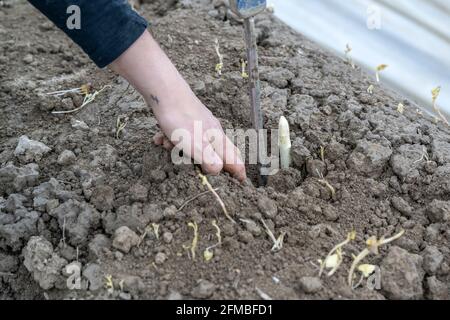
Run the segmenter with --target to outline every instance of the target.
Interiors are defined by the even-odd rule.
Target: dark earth
[[[159,129],[155,119],[141,97],[124,80],[107,70],[100,70],[66,37],[25,1],[0,1],[0,299],[445,299],[449,298],[450,270],[450,128],[414,103],[376,82],[373,74],[327,52],[281,23],[269,11],[256,18],[261,69],[262,95],[265,127],[275,129],[282,114],[291,122],[293,167],[271,177],[266,187],[258,187],[254,174],[242,185],[225,173],[209,178],[237,225],[227,220],[213,194],[207,192],[184,205],[186,201],[206,191],[193,165],[173,166],[168,152],[152,143],[152,137]],[[204,103],[219,117],[224,128],[250,128],[247,80],[242,77],[240,60],[245,57],[242,26],[225,7],[225,1],[147,1],[136,3],[136,9],[152,22],[150,30]],[[379,266],[379,287],[368,287],[365,279],[358,288],[350,288],[347,279],[353,256],[363,250],[369,237],[393,236],[402,230],[406,232],[399,239],[381,247],[378,253],[369,255],[362,263]],[[319,275],[319,263],[335,245],[343,241],[354,228],[357,238],[343,249],[343,263],[333,276]],[[108,85],[93,101],[78,112],[67,114],[51,114],[56,110],[71,110],[81,105],[82,95],[74,94],[57,97],[45,96],[46,92],[79,87],[87,82],[97,91]],[[273,244],[261,221],[277,236],[285,233],[283,247],[277,252],[271,251]],[[194,233],[188,222],[198,224],[198,244],[195,261],[189,249]],[[211,249],[214,257],[206,262],[203,252],[218,242],[213,219],[221,230],[222,244]],[[216,38],[225,58],[221,77],[215,70],[218,60],[214,46]],[[127,126],[117,133],[117,118]],[[357,270],[354,283],[361,277]]]

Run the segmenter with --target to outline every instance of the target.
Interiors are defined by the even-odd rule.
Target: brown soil
[[[450,278],[450,129],[430,116],[422,115],[414,103],[375,83],[374,77],[321,49],[266,13],[257,18],[265,124],[266,128],[275,128],[282,114],[291,122],[294,167],[270,178],[267,187],[257,188],[251,179],[242,185],[226,174],[209,178],[238,224],[229,223],[211,194],[203,195],[177,211],[186,200],[205,191],[193,165],[175,166],[170,163],[168,152],[150,143],[152,135],[158,131],[157,123],[142,99],[124,80],[105,70],[98,70],[78,48],[28,4],[22,1],[8,2],[0,11],[0,299],[108,298],[133,299],[211,298],[216,299],[260,299],[264,293],[274,299],[433,299],[448,298]],[[142,5],[138,10],[152,22],[151,31],[205,104],[219,117],[225,128],[250,128],[246,81],[240,75],[240,60],[245,54],[241,25],[229,17],[223,7],[216,7],[204,1],[184,1],[164,9],[153,3]],[[404,228],[404,236],[363,261],[381,267],[381,289],[371,290],[364,285],[352,290],[346,282],[353,255],[361,251],[370,236],[394,235]],[[41,93],[79,86],[90,82],[97,90],[111,84],[94,102],[76,114],[52,115],[51,110],[71,109],[79,104],[79,97],[48,98]],[[318,279],[317,259],[323,259],[332,247],[343,240],[354,227],[358,238],[344,249],[344,263],[335,275]],[[115,230],[125,225],[140,236],[147,230],[147,237],[125,255],[112,246]],[[41,156],[14,155],[14,151],[22,134],[45,144],[52,150]],[[77,260],[82,266],[81,290],[67,290],[64,266]],[[263,219],[276,235],[286,232],[283,249],[271,253],[272,243],[259,219]],[[222,231],[223,245],[214,249],[214,257],[207,263],[203,258],[203,251],[216,243],[214,218]],[[198,223],[199,241],[195,262],[184,247],[191,243],[193,234],[188,222]],[[215,73],[217,58],[213,47],[218,38],[225,61],[222,77]],[[115,134],[117,116],[128,116],[128,124],[117,140]],[[335,195],[317,178],[317,169],[335,189]],[[105,275],[111,275],[115,290],[105,289]],[[159,239],[151,230],[151,223],[159,223]],[[76,158],[59,156],[66,150],[72,151]],[[404,114],[397,111],[399,102],[405,105]],[[373,95],[366,92],[371,83],[374,87]],[[87,126],[83,128],[75,120],[83,121]],[[320,155],[321,145],[324,149],[324,160]]]

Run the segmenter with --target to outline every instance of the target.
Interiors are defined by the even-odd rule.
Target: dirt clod
[[[41,160],[43,156],[52,150],[42,142],[36,141],[29,139],[26,135],[19,137],[19,141],[15,150],[14,153],[15,156],[21,159],[25,162],[36,161]]]
[[[76,160],[76,156],[72,151],[68,150],[64,150],[58,157],[57,162],[59,164],[65,166],[73,164]]]
[[[278,210],[276,202],[269,198],[264,196],[262,196],[258,199],[257,203],[259,210],[263,213],[266,218],[274,218],[277,214]]]
[[[432,222],[441,222],[450,221],[450,201],[442,201],[434,199],[429,205],[427,209],[428,216]]]
[[[422,253],[423,261],[423,267],[426,272],[430,275],[434,275],[436,273],[444,259],[444,257],[437,247],[433,246],[427,246]]]
[[[160,252],[156,254],[155,259],[155,263],[158,265],[162,265],[167,259],[167,258],[166,254],[165,254],[161,252]]]
[[[148,188],[140,184],[135,184],[130,188],[128,192],[129,192],[130,196],[133,201],[141,202],[145,202],[147,200],[148,194]]]
[[[92,263],[85,267],[83,271],[83,277],[87,279],[90,292],[91,291],[97,291],[103,288],[105,275],[101,268],[98,264]]]
[[[421,299],[423,296],[423,290],[422,283],[424,275],[424,272],[422,268],[423,259],[421,256],[409,253],[405,250],[395,246],[389,250],[388,255],[383,260],[381,266],[383,276],[381,280],[382,282],[382,290],[385,291],[389,298],[402,300],[411,299]]]
[[[306,293],[317,293],[322,287],[322,283],[320,279],[316,277],[301,277],[299,281],[300,288]]]
[[[136,233],[127,227],[125,226],[124,226],[117,229],[114,234],[114,238],[112,244],[113,247],[123,252],[123,253],[127,253],[130,252],[131,248],[138,245],[140,240],[140,239]]]
[[[104,211],[111,210],[113,207],[115,198],[114,189],[108,186],[104,185],[100,185],[93,190],[90,201],[95,207],[96,209],[100,211]]]
[[[42,289],[47,290],[53,288],[58,280],[62,280],[62,276],[61,272],[63,267],[67,264],[67,261],[58,256],[53,250],[53,247],[51,243],[42,237],[31,237],[27,245],[23,250],[24,264],[28,271],[32,274],[35,281],[37,281]]]
[[[100,70],[67,38],[25,1],[9,1],[7,6],[0,6],[0,291],[0,298],[15,299],[60,299],[181,299],[259,299],[263,298],[302,299],[437,299],[445,297],[450,281],[450,167],[449,160],[450,128],[415,110],[422,108],[384,85],[368,95],[367,88],[374,84],[373,76],[326,51],[280,22],[268,11],[256,18],[260,62],[263,121],[266,130],[277,129],[280,116],[288,118],[292,140],[292,167],[269,177],[267,186],[257,186],[254,166],[248,166],[248,179],[243,185],[225,173],[208,178],[237,224],[227,220],[214,196],[201,185],[194,165],[173,165],[169,151],[152,143],[152,137],[160,130],[153,112],[126,80],[107,70]],[[135,1],[141,14],[152,22],[151,32],[201,100],[219,120],[224,129],[250,129],[251,125],[247,80],[241,74],[241,60],[246,53],[241,23],[231,14],[224,1],[153,1]],[[406,234],[366,261],[381,266],[382,290],[372,290],[363,285],[355,289],[348,287],[345,270],[352,254],[357,254],[369,237],[395,234],[401,228]],[[315,278],[317,259],[323,259],[332,247],[344,239],[351,230],[356,230],[357,239],[346,248],[344,263],[332,277]],[[46,92],[79,87],[88,83],[96,90],[108,86],[93,102],[78,112],[68,115],[53,115],[50,111],[79,107],[85,97],[76,93],[59,97],[47,96]],[[68,262],[82,271],[81,290],[68,290],[67,281],[73,274],[63,271]],[[185,249],[194,243],[189,221],[198,225],[197,256],[195,262]],[[285,233],[282,250],[271,252],[273,241],[267,234],[261,218],[276,238]],[[224,64],[221,77],[215,70],[218,59],[213,45],[217,37]],[[221,244],[211,249],[214,253],[212,260],[205,262],[202,253],[219,242],[213,219],[220,230]],[[117,119],[126,119],[127,127],[116,136]],[[396,110],[400,101],[406,106],[402,114]]]
[[[192,297],[196,299],[206,299],[211,298],[214,293],[216,289],[216,285],[213,283],[207,280],[201,279],[196,286],[192,289],[191,294]]]
[[[444,283],[438,280],[435,276],[431,276],[426,279],[426,283],[425,286],[427,290],[427,295],[428,299],[435,300],[448,300],[449,298],[449,291],[448,286]]]

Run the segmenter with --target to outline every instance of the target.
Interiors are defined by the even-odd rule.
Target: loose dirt
[[[212,193],[202,195],[178,210],[188,199],[207,191],[192,165],[174,166],[166,150],[152,144],[151,138],[158,130],[157,122],[140,96],[122,79],[107,70],[98,70],[77,47],[25,1],[5,1],[0,11],[0,299],[51,299],[66,298],[89,299],[260,299],[268,296],[274,299],[441,299],[449,297],[450,269],[450,127],[419,110],[419,106],[377,83],[374,76],[323,50],[266,13],[257,18],[262,87],[262,101],[265,128],[276,128],[280,116],[284,115],[291,124],[293,167],[270,178],[267,187],[256,187],[254,175],[242,185],[226,174],[208,178],[221,197],[237,224],[229,223]],[[250,128],[249,101],[246,89],[247,81],[241,75],[240,59],[246,58],[241,26],[218,1],[204,1],[145,2],[137,9],[152,22],[151,31],[202,100],[220,119],[224,128]],[[353,256],[365,248],[365,240],[372,236],[391,236],[405,229],[404,236],[363,261],[380,267],[372,277],[353,290],[346,282]],[[80,105],[80,96],[46,97],[45,92],[78,87],[89,82],[97,90],[109,85],[93,102],[75,114],[53,115],[51,111],[73,109]],[[344,263],[332,277],[318,277],[320,260],[354,228],[357,238],[344,248]],[[266,233],[261,218],[277,237],[285,232],[282,250],[271,252],[273,243]],[[217,243],[214,219],[221,230],[222,244],[212,249],[213,258],[205,262],[203,250]],[[218,62],[214,47],[215,39],[219,41],[224,60],[223,75],[218,76],[214,68]],[[194,234],[189,221],[198,225],[198,244],[195,261],[189,251]],[[118,116],[128,124],[116,138]],[[319,171],[334,189],[334,194],[318,176]],[[399,102],[406,106],[403,114],[398,111]],[[367,90],[371,84],[375,86],[372,95]]]

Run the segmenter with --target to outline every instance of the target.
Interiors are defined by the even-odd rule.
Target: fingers
[[[222,129],[216,132],[215,137],[212,141],[212,145],[214,148],[218,156],[222,159],[224,166],[224,170],[228,172],[237,179],[242,182],[246,179],[246,171],[244,162],[242,161],[241,154],[239,150],[224,133]]]
[[[239,149],[235,146],[222,130],[217,129],[214,133],[200,142],[192,141],[191,148],[183,144],[176,146],[181,148],[187,155],[194,159],[196,163],[200,163],[203,171],[208,174],[218,175],[223,169],[228,172],[237,179],[242,182],[246,179],[246,171],[244,162],[242,160]],[[154,136],[153,140],[156,145],[160,145],[168,150],[172,150],[174,145],[161,131]]]
[[[161,132],[158,132],[153,138],[153,142],[157,145],[162,145],[164,140],[165,135]]]
[[[220,173],[223,168],[223,164],[222,160],[216,153],[213,146],[206,139],[197,141],[190,135],[188,135],[177,144],[177,148],[182,149],[186,156],[192,158],[197,164],[201,164],[202,170],[206,173],[215,175]],[[175,146],[161,131],[154,136],[153,140],[156,145],[160,145],[169,150],[172,150]]]
[[[173,143],[167,138],[164,138],[163,144],[162,144],[165,149],[169,150],[169,151],[173,149],[174,147]]]
[[[173,143],[161,132],[159,132],[153,137],[153,141],[156,145],[160,145],[162,146],[169,151],[173,149],[174,147]]]
[[[201,164],[202,170],[206,173],[212,174],[215,175],[219,174],[222,170],[224,166],[224,165],[222,160],[214,150],[213,146],[208,142],[207,141],[203,141],[203,149],[202,147],[203,158]]]

